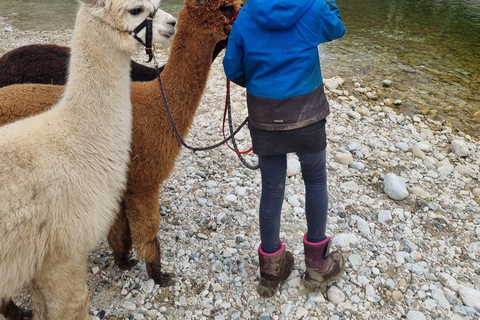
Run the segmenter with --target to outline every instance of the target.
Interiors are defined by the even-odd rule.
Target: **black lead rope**
[[[230,133],[232,138],[231,139],[233,147],[237,152],[236,153],[239,159],[248,169],[255,170],[259,169],[259,165],[253,165],[247,162],[243,156],[239,151],[233,132],[233,124],[231,112],[231,104],[230,95],[228,95],[228,120]]]
[[[145,47],[146,54],[149,56],[149,60],[146,62],[151,62],[154,57],[152,42],[153,34],[152,36],[153,30],[153,26],[152,28],[153,20],[153,19],[155,15],[158,10],[158,8],[157,8],[152,12],[151,12],[147,18],[131,32],[128,33],[132,34],[133,32],[133,37]],[[145,28],[146,28],[146,37],[145,42],[136,35]]]
[[[157,77],[162,95],[165,107],[169,118],[176,135],[180,143],[186,148],[194,152],[199,151],[205,151],[213,149],[220,146],[224,144],[233,138],[235,134],[237,134],[248,121],[248,118],[245,119],[237,129],[222,141],[210,146],[204,147],[194,147],[187,145],[179,132],[172,115],[167,100],[160,74],[157,64],[155,66],[157,73]]]

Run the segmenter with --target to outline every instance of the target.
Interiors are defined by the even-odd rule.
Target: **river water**
[[[398,111],[407,114],[423,114],[435,120],[447,121],[455,128],[476,137],[480,137],[480,96],[478,92],[480,87],[480,0],[337,0],[347,32],[343,39],[320,45],[323,76],[328,77],[339,76],[347,80],[345,86],[350,92],[354,92],[353,82],[358,82],[377,91],[380,103],[386,98],[402,100],[402,104]],[[8,17],[8,22],[15,27],[23,29],[44,30],[53,30],[73,27],[77,4],[76,0],[0,0],[0,16]],[[161,7],[166,11],[176,16],[183,4],[183,0],[163,0]],[[382,88],[382,82],[387,79],[393,82],[393,88]]]

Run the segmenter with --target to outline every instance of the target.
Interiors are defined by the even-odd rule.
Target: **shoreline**
[[[170,178],[162,186],[160,199],[162,260],[164,271],[176,274],[174,286],[161,288],[147,277],[144,263],[140,262],[130,271],[121,271],[115,266],[106,240],[93,251],[88,260],[88,282],[92,319],[313,319],[478,319],[480,311],[480,142],[467,134],[458,134],[445,124],[421,115],[399,115],[395,108],[367,98],[368,86],[352,84],[355,91],[345,92],[344,79],[334,77],[325,79],[331,111],[327,124],[328,151],[329,213],[327,231],[332,238],[332,247],[342,251],[347,261],[346,274],[324,295],[307,290],[302,283],[304,268],[302,237],[305,230],[303,183],[294,156],[289,156],[289,173],[283,210],[281,237],[296,258],[294,270],[275,296],[268,299],[259,297],[255,289],[258,279],[257,249],[259,244],[257,212],[260,189],[260,172],[245,168],[234,153],[225,146],[206,152],[193,153],[183,148]],[[208,83],[186,143],[208,145],[220,140],[225,94],[225,78],[221,64],[222,53],[213,63]],[[0,17],[0,55],[19,46],[34,43],[52,43],[68,45],[72,30],[47,32],[7,31],[8,24]],[[246,115],[244,89],[233,85],[231,95],[234,124],[239,124]],[[249,148],[249,130],[242,130],[237,137],[240,150]],[[23,307],[29,307],[29,297],[25,289],[13,298]],[[385,191],[384,184],[393,174],[398,178],[397,189]],[[169,43],[155,53],[160,63],[167,61]],[[146,59],[141,52],[133,58],[142,63]],[[406,189],[408,194],[402,201],[391,198],[399,198]],[[254,162],[256,157],[250,154],[245,158]]]

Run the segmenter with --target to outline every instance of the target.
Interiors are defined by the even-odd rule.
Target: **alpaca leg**
[[[173,274],[161,273],[161,252],[159,239],[157,237],[160,226],[160,218],[158,200],[158,189],[157,191],[147,196],[143,195],[142,197],[136,196],[131,196],[125,199],[126,207],[126,212],[134,245],[140,258],[144,260],[146,264],[148,274],[155,282],[161,286],[168,286],[174,283],[171,278]]]
[[[4,316],[6,320],[23,320],[23,311],[16,305],[12,299],[10,299],[6,301],[2,301],[0,304],[0,314]]]
[[[123,201],[119,212],[116,218],[114,223],[110,229],[108,236],[108,242],[113,252],[115,262],[120,269],[125,270],[131,269],[138,262],[134,259],[130,259],[130,253],[132,246],[132,242],[130,233],[130,229],[125,210],[125,202]]]
[[[64,257],[65,260],[56,259],[44,264],[43,269],[35,276],[32,296],[34,307],[45,303],[46,307],[46,317],[42,318],[34,309],[34,320],[41,320],[45,319],[52,320],[90,320],[89,312],[89,294],[86,282],[86,266],[87,256],[79,252],[77,257]]]
[[[48,319],[47,302],[45,297],[40,287],[36,281],[32,281],[30,284],[30,292],[32,304],[33,314],[34,319],[37,320],[46,320]]]

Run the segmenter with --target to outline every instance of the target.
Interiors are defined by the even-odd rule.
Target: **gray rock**
[[[355,169],[359,171],[364,171],[365,167],[365,165],[363,163],[354,161],[349,165],[354,169]]]

